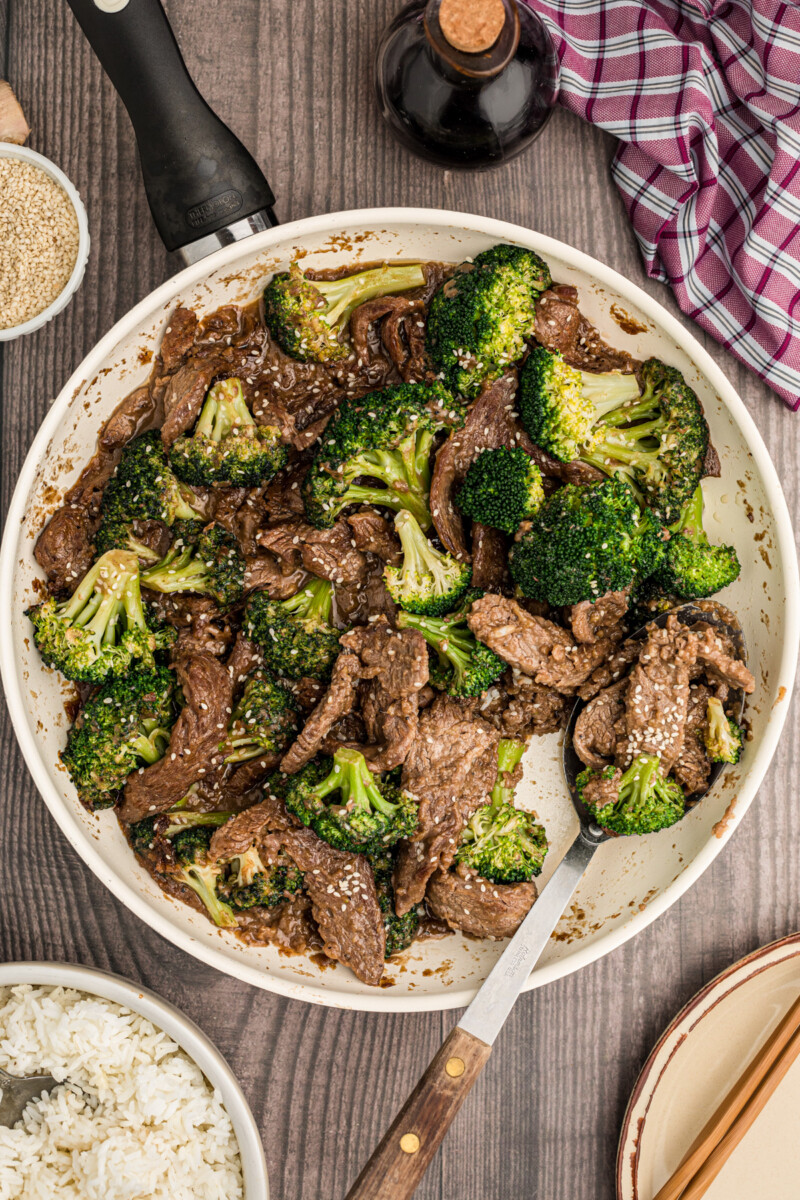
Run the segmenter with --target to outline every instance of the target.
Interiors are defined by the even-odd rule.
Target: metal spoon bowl
[[[13,1127],[21,1118],[27,1105],[50,1091],[60,1083],[50,1075],[41,1075],[25,1077],[13,1076],[0,1068],[0,1087],[2,1094],[0,1101],[0,1126]]]

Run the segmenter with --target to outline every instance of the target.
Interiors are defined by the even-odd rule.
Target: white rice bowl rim
[[[170,1037],[201,1070],[211,1086],[219,1092],[233,1127],[241,1161],[245,1200],[269,1200],[269,1187],[266,1163],[261,1137],[253,1115],[233,1072],[223,1056],[201,1029],[174,1006],[149,989],[117,975],[93,968],[53,962],[11,962],[0,964],[0,988],[22,985],[72,988],[89,996],[111,1001],[141,1015]]]

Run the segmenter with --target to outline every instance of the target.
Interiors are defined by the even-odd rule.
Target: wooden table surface
[[[489,1064],[419,1192],[422,1200],[611,1200],[617,1136],[627,1097],[648,1051],[672,1015],[700,986],[744,953],[800,927],[798,876],[797,705],[770,771],[742,827],[694,889],[636,939],[578,974],[520,999]],[[439,207],[500,217],[563,240],[609,263],[678,315],[669,289],[646,279],[633,236],[608,172],[614,141],[559,109],[541,140],[512,164],[488,174],[448,173],[414,158],[394,143],[379,119],[371,92],[371,66],[380,30],[399,8],[397,0],[168,0],[166,6],[191,71],[205,96],[253,152],[274,188],[282,221],[334,210],[389,204]],[[150,931],[103,887],[72,851],[38,798],[3,712],[0,798],[1,959],[53,959],[93,965],[139,980],[172,1001],[204,1028],[231,1062],[261,1127],[275,1200],[339,1200],[453,1022],[453,1014],[377,1015],[325,1010],[282,999],[226,977],[184,954]],[[76,183],[88,210],[93,248],[84,284],[68,309],[34,336],[0,347],[0,437],[4,512],[24,456],[49,405],[77,364],[115,320],[177,269],[160,244],[145,201],[130,124],[63,0],[0,0],[0,73],[19,94],[33,131],[29,144],[54,159]],[[800,420],[717,344],[694,329],[753,412],[780,474],[791,512],[797,517]]]

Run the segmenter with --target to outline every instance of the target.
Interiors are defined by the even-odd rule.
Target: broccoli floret
[[[177,536],[189,542],[197,535],[205,522],[196,506],[196,499],[189,489],[181,484],[170,467],[159,430],[154,430],[140,436],[126,445],[115,474],[105,487],[101,503],[101,522],[95,541],[96,550],[101,554],[110,549],[128,549],[146,558],[153,554],[135,537],[135,522],[157,520],[169,525]]]
[[[531,518],[545,502],[541,471],[521,448],[484,450],[468,469],[464,482],[455,498],[456,505],[472,520],[510,534],[515,533],[522,521]]]
[[[369,854],[374,854],[413,834],[417,826],[417,802],[408,794],[391,784],[380,782],[370,771],[362,754],[354,749],[343,747],[335,752],[333,757],[310,763],[295,775],[288,777],[281,790],[287,810],[324,840],[338,849]]]
[[[533,441],[561,461],[580,460],[611,476],[623,478],[633,488],[640,502],[652,508],[663,524],[673,523],[700,481],[709,440],[708,426],[697,397],[678,370],[652,358],[643,363],[641,395],[634,376],[614,373],[590,375],[576,371],[542,347],[535,348],[524,365],[520,376],[519,405],[522,420]]]
[[[703,488],[699,486],[686,504],[677,523],[669,527],[671,536],[662,562],[657,573],[657,581],[665,592],[674,594],[683,599],[699,599],[712,595],[735,581],[741,570],[735,547],[727,545],[711,545],[703,526]]]
[[[735,721],[727,716],[720,700],[715,697],[709,697],[707,704],[707,724],[703,738],[706,752],[711,762],[735,764],[740,760],[743,747],[743,731]]]
[[[504,884],[527,882],[540,873],[548,850],[548,844],[544,828],[536,820],[535,815],[515,808],[513,804],[514,790],[508,783],[507,776],[515,769],[525,750],[524,742],[502,738],[498,745],[498,773],[489,803],[478,808],[463,830],[454,861],[464,863],[490,882]]]
[[[525,596],[557,606],[574,604],[586,600],[593,601],[607,592],[621,590],[653,574],[664,555],[663,531],[650,510],[641,510],[631,489],[622,480],[607,480],[591,485],[566,485],[551,496],[531,521],[530,527],[512,548],[509,559],[512,578]]]
[[[235,910],[243,910],[258,906],[272,908],[289,898],[303,887],[304,875],[284,851],[279,851],[275,861],[265,865],[257,848],[252,847],[232,861],[224,878],[218,885],[218,896]]]
[[[471,601],[469,592],[461,609],[443,618],[427,617],[405,612],[399,614],[397,620],[398,628],[414,628],[422,634],[435,654],[431,669],[431,684],[455,697],[466,698],[481,695],[506,670],[506,664],[485,645],[476,639],[466,623],[466,613]]]
[[[217,889],[221,879],[223,869],[221,865],[210,860],[208,851],[214,828],[206,823],[183,829],[170,839],[176,862],[170,873],[180,882],[190,887],[201,900],[215,924],[221,927],[234,927],[238,923],[232,907],[218,896]]]
[[[431,361],[443,380],[452,390],[470,398],[477,396],[485,382],[498,378],[510,365],[521,358],[525,349],[525,339],[533,334],[537,298],[552,282],[547,264],[532,251],[501,243],[477,255],[473,262],[461,264],[454,276],[446,282],[431,300],[426,331],[426,348]]]
[[[128,775],[136,768],[153,764],[162,757],[168,745],[174,716],[174,699],[175,680],[172,672],[163,666],[148,670],[136,667],[131,669],[122,677],[108,681],[91,700],[84,705],[77,722],[68,733],[67,746],[60,756],[83,804],[91,811],[112,807]]]
[[[427,538],[411,513],[402,511],[395,518],[395,527],[400,538],[403,552],[403,562],[399,567],[387,566],[384,571],[386,587],[394,601],[408,612],[438,617],[454,608],[469,588],[472,572],[468,564],[460,562],[447,553],[438,551]]]
[[[385,959],[387,959],[407,948],[417,935],[424,906],[416,905],[401,917],[397,916],[395,909],[395,896],[393,884],[393,861],[390,852],[371,857],[371,862],[378,898],[378,903],[382,914],[386,937]]]
[[[637,631],[662,614],[681,604],[680,598],[665,592],[658,583],[656,575],[637,584],[631,595],[628,611],[625,616],[626,627],[632,632]]]
[[[183,830],[200,826],[215,829],[221,827],[235,814],[231,811],[217,812],[198,812],[182,810],[177,807],[166,812],[145,818],[129,826],[127,831],[132,847],[136,853],[145,856],[154,849],[159,839],[170,839]]]
[[[276,274],[264,290],[264,314],[267,327],[285,353],[301,361],[330,362],[346,357],[350,350],[341,339],[353,310],[367,300],[424,286],[425,275],[421,264],[386,265],[366,270],[334,280],[312,280],[302,273],[296,263],[288,271]]]
[[[295,681],[305,676],[324,681],[329,679],[333,665],[340,651],[339,639],[342,632],[331,624],[333,589],[329,581],[313,579],[296,595],[285,601],[272,601],[267,592],[257,592],[250,597],[244,615],[245,635],[258,645],[267,666],[278,675]]]
[[[263,754],[278,755],[285,749],[298,727],[298,707],[292,694],[272,680],[266,672],[257,670],[248,676],[242,695],[233,711],[226,738],[221,747],[227,762],[243,762]]]
[[[121,676],[137,659],[145,666],[153,668],[155,651],[169,646],[176,636],[173,630],[152,631],[146,623],[141,598],[138,558],[131,552],[114,550],[106,553],[93,565],[70,598],[59,603],[52,597],[26,611],[33,624],[35,643],[44,661],[72,680],[101,684],[108,675]]]
[[[345,399],[326,428],[322,441],[303,483],[303,499],[308,519],[318,528],[332,527],[345,507],[356,504],[376,504],[394,510],[410,510],[425,531],[432,525],[427,499],[430,488],[430,459],[437,430],[461,425],[464,411],[441,385],[435,384],[404,384],[373,393],[359,399]],[[356,483],[360,477],[367,477],[383,485]]]
[[[244,593],[245,562],[235,538],[219,525],[211,525],[200,534],[195,546],[182,549],[174,545],[161,560],[141,574],[141,585],[151,590],[163,593],[189,592],[212,596],[221,608],[227,608],[237,603]]]
[[[288,448],[282,443],[280,429],[275,426],[260,426],[256,424],[244,400],[241,382],[235,377],[214,384],[210,390],[192,435],[179,437],[172,445],[169,456],[172,467],[179,479],[196,486],[220,485],[254,487],[266,482],[285,466],[288,458]]]
[[[659,757],[643,754],[636,757],[624,774],[617,768],[610,766],[599,771],[589,767],[580,773],[576,781],[579,797],[589,812],[601,827],[619,835],[645,834],[669,827],[681,819],[685,810],[685,797],[682,787],[672,778],[664,778],[661,773]]]

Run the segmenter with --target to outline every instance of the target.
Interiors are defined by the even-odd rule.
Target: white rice
[[[53,1089],[48,1098],[31,1103],[15,1129],[0,1127],[0,1200],[190,1200],[241,1200],[243,1193],[241,1163],[235,1134],[219,1093],[212,1088],[198,1067],[169,1037],[144,1018],[119,1005],[70,989],[24,985],[0,989],[0,1067],[15,1075],[46,1073],[79,1086],[80,1091],[64,1086]]]

